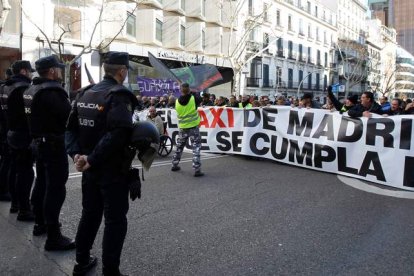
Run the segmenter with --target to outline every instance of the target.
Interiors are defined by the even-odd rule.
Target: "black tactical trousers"
[[[0,144],[1,159],[0,160],[0,194],[6,194],[10,192],[9,172],[11,163],[11,158],[8,146],[6,141],[2,141]],[[13,191],[14,187],[12,187]]]
[[[115,171],[105,170],[94,170],[91,168],[84,172],[82,178],[82,204],[83,210],[76,237],[76,258],[78,262],[88,260],[90,251],[94,242],[96,235],[104,215],[105,223],[102,248],[103,248],[102,259],[104,271],[117,272],[119,268],[121,252],[127,231],[127,214],[129,207],[128,191],[128,186],[125,175]]]
[[[38,140],[34,142],[33,147],[36,160],[36,172],[37,176],[32,194],[31,200],[35,217],[35,224],[46,224],[51,226],[55,226],[59,224],[59,215],[66,196],[66,184],[69,172],[68,169],[68,159],[63,141],[40,141]]]
[[[11,147],[10,149],[12,162],[12,166],[15,170],[15,180],[14,184],[15,188],[13,193],[13,198],[17,200],[20,212],[28,211],[31,210],[30,201],[30,195],[33,182],[34,178],[33,163],[33,158],[31,148],[27,148],[17,149]],[[10,177],[11,180],[14,177]]]

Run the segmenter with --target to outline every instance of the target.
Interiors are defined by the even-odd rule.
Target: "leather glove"
[[[133,201],[137,198],[141,198],[141,181],[139,175],[139,169],[135,168],[131,168],[128,173],[129,191],[131,200]]]

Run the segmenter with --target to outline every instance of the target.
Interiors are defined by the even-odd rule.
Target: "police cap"
[[[128,69],[129,67],[129,54],[125,52],[119,52],[111,51],[107,53],[104,60],[104,63],[108,64],[119,65],[125,65]]]
[[[51,55],[51,56],[44,57],[39,59],[35,62],[35,66],[37,71],[45,70],[47,69],[56,67],[64,69],[65,68],[65,64],[61,63],[55,55]]]
[[[23,69],[29,70],[31,72],[35,72],[35,71],[32,67],[30,62],[26,60],[20,60],[15,62],[11,65],[11,69],[13,74],[17,74]]]

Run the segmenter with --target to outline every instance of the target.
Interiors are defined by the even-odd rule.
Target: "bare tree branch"
[[[11,9],[11,5],[10,5],[8,0],[1,0],[2,10],[1,9],[0,26],[0,35],[5,25],[5,23],[7,19],[7,17]]]
[[[102,16],[104,16],[105,4],[112,1],[106,0],[102,0],[99,4],[97,20],[94,23],[92,30],[86,43],[83,47],[78,54],[76,54],[70,61],[66,61],[66,65],[65,78],[67,82],[70,78],[69,76],[71,67],[82,55],[90,53],[95,49],[99,50],[103,50],[107,48],[112,42],[116,40],[121,33],[127,23],[129,16],[123,21],[118,32],[109,41],[103,40],[96,46],[93,45],[93,42],[96,37],[99,26],[104,22],[115,22],[120,20],[107,20]],[[59,36],[57,39],[58,49],[52,47],[55,40],[50,38],[42,28],[34,22],[23,8],[22,0],[18,0],[22,12],[29,22],[35,26],[35,27],[41,34],[43,36],[52,52],[57,55],[61,58],[64,53],[62,47],[64,44],[65,35],[72,32],[74,24],[81,22],[83,20],[75,20],[71,22],[61,22],[66,25],[62,25],[58,15],[57,22],[58,28],[60,29]],[[136,4],[131,14],[134,14],[138,7],[138,4],[142,2],[142,0],[127,0],[126,2],[132,3]],[[96,3],[95,1],[87,1],[84,6],[89,5]]]
[[[62,32],[60,36],[57,41],[58,41],[59,56],[61,59],[62,53],[62,48],[61,50],[62,44],[61,46],[61,41],[63,37],[68,31],[66,31],[63,27],[59,26],[61,28]],[[69,31],[70,33],[70,30]]]
[[[19,0],[19,4],[22,12],[23,14],[29,22],[33,24],[44,37],[47,42],[48,45],[51,51],[57,55],[59,55],[59,54],[52,46],[52,45],[51,41],[45,32],[30,18],[26,12],[23,7],[22,0]]]
[[[229,61],[232,67],[234,73],[233,82],[233,89],[232,93],[236,92],[239,82],[239,74],[245,65],[252,61],[256,57],[261,55],[266,52],[278,37],[273,33],[269,34],[276,38],[267,44],[268,45],[259,46],[257,50],[252,52],[250,56],[246,56],[247,41],[248,41],[252,32],[263,24],[267,13],[271,9],[272,3],[266,7],[259,13],[255,15],[249,15],[242,28],[243,32],[240,38],[235,38],[235,28],[240,25],[236,20],[241,20],[239,16],[247,1],[243,0],[233,1],[227,0],[228,7],[227,9],[231,14],[226,13],[226,8],[223,12],[224,18],[230,21],[230,34],[228,38],[228,48],[227,55],[223,58]],[[234,48],[232,48],[234,40],[235,44]]]
[[[339,39],[337,46],[344,72],[342,76],[346,81],[346,86],[345,97],[348,97],[349,89],[367,80],[367,63],[369,56],[368,50],[366,45],[361,44],[357,41],[345,39]]]
[[[103,50],[107,48],[121,33],[123,30],[130,16],[134,14],[138,7],[138,3],[137,1],[134,8],[130,14],[128,14],[127,18],[126,18],[121,26],[121,27],[115,36],[104,46],[102,46],[104,41],[101,41],[97,48],[101,50]]]

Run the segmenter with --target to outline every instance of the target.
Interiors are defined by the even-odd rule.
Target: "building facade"
[[[410,53],[401,47],[397,47],[397,61],[396,67],[397,67],[395,79],[396,78],[395,96],[404,99],[408,98],[413,99],[414,97],[414,56]]]
[[[390,21],[389,0],[368,0],[369,10],[370,8],[371,13],[371,17],[374,19],[379,19],[382,23],[384,25],[388,27],[390,26]]]
[[[385,26],[394,28],[397,32],[397,40],[398,44],[412,54],[414,54],[414,22],[412,18],[414,11],[414,1],[408,0],[369,0],[369,4],[372,15],[381,20]]]
[[[366,42],[368,53],[368,62],[367,91],[371,91],[378,97],[384,96],[393,97],[395,93],[396,77],[395,79],[396,71],[396,54],[397,50],[396,31],[383,25],[379,19],[374,19],[370,20],[367,20],[367,33]]]
[[[95,80],[102,79],[101,60],[106,51],[127,51],[130,55],[131,68],[127,82],[131,89],[138,90],[137,77],[162,78],[151,66],[148,59],[148,53],[152,53],[171,69],[207,63],[217,66],[224,79],[220,85],[210,88],[211,93],[227,96],[231,93],[264,96],[300,96],[309,91],[316,96],[324,97],[326,88],[330,84],[338,83],[345,87],[344,92],[358,94],[365,90],[384,91],[384,86],[379,79],[384,79],[386,68],[396,64],[383,59],[391,59],[396,35],[394,30],[373,21],[366,21],[367,6],[357,0],[246,0],[197,0],[193,1],[177,0],[142,0],[138,6],[128,1],[106,1],[102,7],[98,0],[76,1],[42,0],[36,1],[23,0],[21,10],[19,0],[8,0],[12,8],[0,36],[0,55],[4,56],[1,61],[0,68],[5,69],[16,59],[21,58],[33,61],[43,56],[59,52],[63,60],[69,64],[72,78],[70,88],[75,89],[88,84],[90,75]],[[85,64],[89,70],[89,77],[85,69]]]
[[[248,1],[248,10],[251,16],[256,18],[263,14],[265,23],[258,26],[253,30],[247,43],[247,55],[253,55],[260,49],[267,49],[256,56],[245,68],[244,93],[266,96],[282,95],[289,96],[301,96],[306,92],[310,92],[317,96],[324,96],[326,88],[329,84],[331,71],[333,46],[337,36],[336,19],[336,13],[319,1],[291,0],[279,0],[277,1],[261,1],[262,5],[255,1]]]
[[[7,17],[2,13],[2,17],[5,16],[5,18],[0,18],[2,23],[0,37],[0,78],[2,79],[5,73],[5,70],[9,67],[12,62],[21,58],[21,43],[20,32],[21,34],[20,26],[21,12],[20,12],[18,0],[8,0],[10,1],[1,2],[0,7],[2,11],[5,10]]]
[[[339,93],[339,97],[347,96],[349,94],[359,94],[367,89],[367,63],[369,56],[366,41],[366,19],[367,7],[361,0],[338,0],[336,1],[322,0],[323,2],[332,6],[338,12],[338,40],[335,45],[334,58],[333,56],[335,70],[332,79],[332,83],[339,84],[341,88]]]
[[[227,21],[217,11],[223,9],[220,1],[150,0],[140,1],[138,7],[129,1],[107,1],[102,5],[101,1],[92,0],[84,1],[65,1],[49,0],[29,1],[22,1],[21,15],[17,12],[10,12],[0,45],[4,48],[16,49],[23,59],[34,61],[41,57],[58,52],[65,63],[71,63],[71,88],[76,89],[90,83],[84,66],[86,65],[90,74],[95,81],[102,78],[101,62],[103,54],[109,51],[127,51],[130,55],[131,68],[127,82],[131,89],[137,90],[136,76],[159,77],[158,73],[150,65],[148,58],[148,51],[172,68],[208,63],[217,65],[228,84],[216,89],[222,94],[231,89],[232,71],[229,63],[223,56],[223,49],[231,48],[226,37],[231,33]],[[14,4],[11,11],[20,11],[18,0],[8,0]],[[5,63],[4,69],[20,56],[16,57]],[[19,24],[14,29],[8,25]],[[8,37],[22,38],[12,40]]]

